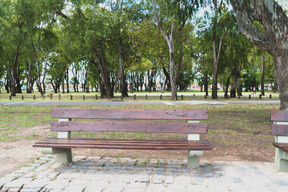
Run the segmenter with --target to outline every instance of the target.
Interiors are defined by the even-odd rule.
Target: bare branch
[[[57,6],[56,8],[56,14],[67,20],[70,20],[70,18],[63,13],[62,12]]]
[[[158,27],[159,30],[166,40],[168,38],[167,35],[168,34],[165,34],[162,28],[158,14],[155,2],[155,0],[152,0],[152,3],[155,14],[156,19]]]

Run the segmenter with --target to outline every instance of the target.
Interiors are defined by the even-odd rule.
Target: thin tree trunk
[[[227,98],[228,98],[228,89],[231,76],[230,75],[227,79],[225,91],[224,97]]]
[[[264,84],[265,70],[265,56],[260,56],[262,62],[261,73],[261,95],[264,96],[265,96]]]
[[[212,90],[212,99],[217,99],[218,97],[217,93],[218,83],[218,70],[220,58],[221,48],[222,50],[222,42],[225,35],[225,32],[221,37],[218,46],[218,50],[216,47],[217,31],[216,31],[218,19],[218,15],[220,11],[223,1],[224,0],[221,0],[220,4],[218,7],[217,0],[213,0],[213,2],[215,10],[215,15],[213,27],[213,57],[214,61],[213,66],[213,71]]]

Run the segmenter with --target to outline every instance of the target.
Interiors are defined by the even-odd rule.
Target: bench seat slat
[[[41,147],[64,148],[91,148],[112,149],[116,149],[147,150],[212,150],[210,143],[207,141],[198,141],[176,140],[121,140],[101,139],[97,140],[93,139],[78,139],[74,138],[72,139],[46,139],[36,143],[32,146],[37,147]]]
[[[270,133],[274,136],[288,136],[288,125],[282,125],[272,124],[271,127],[272,131],[271,129],[272,132]]]
[[[73,121],[59,122],[51,121],[51,131],[76,131],[99,132],[135,132],[158,133],[169,133],[198,134],[203,134],[207,133],[208,129],[207,123],[198,123],[176,122],[164,122],[166,123],[158,122],[154,122],[148,121],[144,122],[118,121],[104,121]]]
[[[78,110],[72,109],[52,109],[52,118],[68,118],[91,119],[161,119],[194,120],[208,120],[208,110],[174,110],[160,109],[150,110],[148,114],[146,109],[137,109],[76,109]]]
[[[278,148],[283,150],[284,151],[288,153],[288,143],[279,143],[273,142],[273,145]]]
[[[278,121],[287,122],[288,120],[288,115],[287,111],[271,111],[271,121]]]

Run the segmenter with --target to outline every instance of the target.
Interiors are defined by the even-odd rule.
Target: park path
[[[265,192],[267,191],[288,192],[288,173],[276,172],[273,168],[273,163],[232,161],[201,162],[200,168],[194,169],[188,168],[186,161],[173,159],[169,160],[154,159],[148,160],[143,159],[94,157],[74,156],[74,163],[68,164],[62,164],[55,162],[55,156],[47,155],[39,159],[0,179],[0,191],[41,192],[54,192],[58,191],[71,192],[130,192],[148,192],[152,191],[161,192],[176,192],[207,191],[220,192],[231,191],[235,192],[252,191],[258,191]]]
[[[0,101],[0,105],[76,105],[87,104],[105,106],[112,106],[133,105],[149,104],[162,105],[218,105],[237,104],[267,104],[271,105],[272,104],[279,105],[281,101],[277,100],[265,100],[259,101],[261,100],[241,101],[214,101],[196,100],[193,100],[189,101]]]

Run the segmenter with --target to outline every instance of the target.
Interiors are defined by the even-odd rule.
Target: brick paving
[[[186,161],[176,160],[159,160],[155,159],[149,160],[143,159],[96,157],[86,157],[78,156],[74,157],[74,163],[70,164],[62,164],[55,162],[55,157],[52,155],[48,155],[39,159],[0,179],[0,192],[93,192],[153,192],[151,191],[159,192],[163,191],[167,192],[204,191],[218,192],[229,191],[237,191],[241,192],[246,191],[274,191],[281,192],[288,191],[288,173],[274,171],[272,163],[236,162],[217,161],[213,163],[201,162],[201,167],[196,169],[191,169],[187,167]]]

